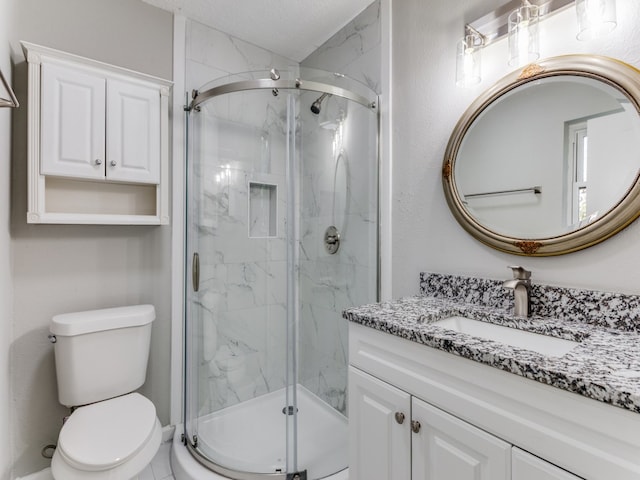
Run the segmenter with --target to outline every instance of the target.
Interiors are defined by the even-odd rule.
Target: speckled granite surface
[[[587,290],[570,289],[544,285],[538,285],[533,283],[531,293],[531,315],[581,322],[624,330],[640,332],[640,296]],[[501,281],[430,273],[420,273],[420,292],[426,296],[446,299],[466,304],[485,306],[508,311],[513,310],[513,295],[503,288]]]
[[[640,413],[640,297],[599,292],[573,290],[537,285],[532,290],[533,316],[526,318],[513,316],[511,295],[497,281],[431,274],[421,274],[421,290],[424,295],[344,310],[343,315],[347,320],[476,361],[490,366],[629,410]],[[563,356],[555,357],[450,330],[432,324],[438,320],[456,315],[575,341],[580,344]]]

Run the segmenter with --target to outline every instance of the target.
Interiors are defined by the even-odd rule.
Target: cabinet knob
[[[415,420],[414,419],[411,423],[411,428],[414,433],[419,433],[421,429],[421,425],[419,421]]]
[[[96,159],[95,161],[95,165],[99,165],[98,166],[102,164],[103,163],[101,159]]]
[[[401,412],[396,412],[395,415],[395,419],[398,424],[403,424],[403,423],[405,419],[405,414]]]
[[[117,165],[117,162],[114,160],[111,160],[110,164],[113,168],[114,167]]]

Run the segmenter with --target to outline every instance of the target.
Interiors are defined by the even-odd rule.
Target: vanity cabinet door
[[[411,480],[411,429],[411,398],[409,394],[350,366],[349,375],[349,478],[356,480]]]
[[[41,173],[47,175],[96,179],[104,178],[105,144],[105,77],[90,72],[54,63],[42,62],[41,111]]]
[[[420,423],[414,425],[412,437],[412,460],[413,480],[511,480],[511,445],[453,416],[418,399],[412,398],[412,421]]]
[[[107,85],[107,153],[106,176],[109,180],[128,182],[158,184],[160,180],[160,92],[158,88],[109,78]]]
[[[512,480],[582,480],[582,479],[560,468],[514,446],[512,452]]]

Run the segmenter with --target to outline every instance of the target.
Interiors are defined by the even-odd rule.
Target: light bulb
[[[476,40],[472,35],[468,35],[458,43],[457,56],[456,84],[458,87],[467,88],[481,82],[481,59],[480,48],[474,46]]]
[[[508,20],[509,50],[509,65],[517,67],[522,66],[534,61],[539,58],[538,15],[538,6],[527,4],[523,4],[521,7],[515,10],[509,15]]]

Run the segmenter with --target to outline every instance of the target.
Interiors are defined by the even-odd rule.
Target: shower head
[[[321,108],[321,104],[325,97],[330,96],[330,94],[328,93],[323,93],[317,100],[313,102],[310,108],[311,112],[316,115],[320,114]]]

